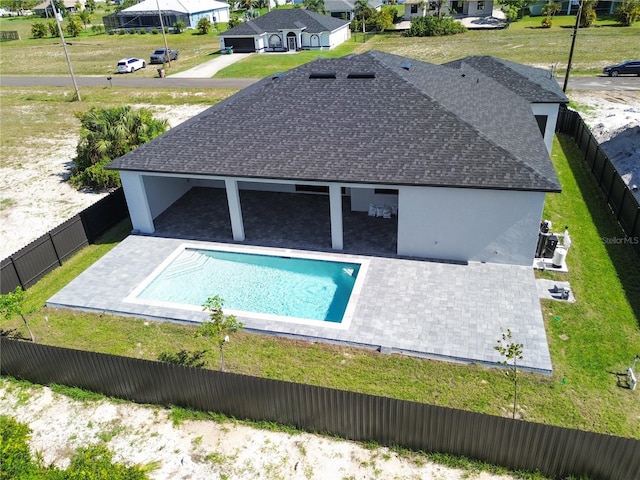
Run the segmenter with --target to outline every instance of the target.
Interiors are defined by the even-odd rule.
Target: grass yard
[[[270,54],[252,56],[219,72],[216,77],[223,78],[246,77],[262,77],[292,68],[317,58],[334,57],[375,49],[439,64],[469,55],[491,55],[527,64],[548,68],[555,64],[560,73],[565,71],[572,36],[575,17],[555,16],[552,29],[540,28],[541,17],[527,17],[512,24],[508,29],[496,31],[469,31],[463,34],[447,37],[409,38],[397,33],[367,35],[365,43],[362,33],[355,33],[350,41],[331,51],[304,51],[297,54],[278,55]],[[77,38],[67,38],[69,52],[75,73],[79,75],[113,75],[119,58],[134,56],[147,59],[154,49],[163,46],[162,36],[153,34],[97,35],[92,33],[90,28]],[[3,42],[0,69],[3,75],[68,75],[68,69],[61,44],[57,38],[31,39],[31,26],[38,18],[0,18],[0,30],[18,30],[22,40]],[[630,27],[619,27],[612,19],[602,18],[593,27],[579,30],[573,61],[573,74],[591,75],[600,73],[603,66],[637,56],[637,40],[640,36],[640,21]],[[214,31],[205,36],[189,29],[182,34],[168,34],[169,46],[180,50],[180,59],[172,64],[170,73],[185,70],[219,55],[219,40]],[[148,68],[129,75],[152,77],[156,75],[156,68]],[[100,14],[93,21],[100,22]],[[222,31],[227,25],[220,25]]]
[[[519,384],[520,414],[526,420],[636,438],[640,438],[640,392],[617,387],[614,372],[622,372],[632,360],[640,343],[638,324],[640,286],[637,275],[640,259],[627,245],[605,246],[600,237],[623,235],[581,161],[581,156],[570,140],[561,135],[555,142],[553,158],[564,188],[563,194],[548,195],[545,218],[570,225],[573,243],[568,259],[570,270],[568,277],[578,301],[575,305],[544,301],[543,307],[554,368],[554,376],[523,374]],[[362,392],[499,415],[509,415],[513,387],[500,369],[425,360],[397,355],[385,355],[365,350],[239,332],[226,348],[225,361],[228,371]],[[210,348],[203,339],[194,339],[194,327],[73,311],[42,308],[45,300],[117,243],[131,229],[130,225],[123,225],[98,244],[89,246],[28,291],[29,320],[38,342],[155,360],[161,352]],[[218,368],[219,357],[213,347],[206,357],[211,368]],[[20,320],[14,319],[2,327],[23,329]]]

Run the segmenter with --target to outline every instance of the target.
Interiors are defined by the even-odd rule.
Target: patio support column
[[[330,185],[329,189],[330,205],[331,232],[332,242],[332,248],[335,250],[343,250],[343,229],[342,206],[342,200],[341,185]]]
[[[230,215],[233,238],[236,241],[245,241],[245,236],[241,208],[238,185],[237,181],[230,179],[225,179],[225,184],[229,210]]]
[[[120,176],[134,231],[149,234],[153,233],[155,229],[153,220],[142,173],[137,172],[127,171],[120,171]]]

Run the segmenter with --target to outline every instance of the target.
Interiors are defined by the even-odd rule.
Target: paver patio
[[[534,274],[531,267],[480,263],[458,264],[397,257],[392,253],[395,247],[395,220],[366,217],[366,213],[351,213],[347,204],[344,217],[345,249],[343,253],[330,250],[328,199],[320,195],[285,194],[269,192],[242,192],[241,197],[247,240],[241,244],[248,250],[271,248],[277,255],[285,248],[308,251],[334,258],[338,256],[346,261],[368,259],[368,270],[348,329],[336,329],[319,320],[316,324],[303,324],[241,316],[247,330],[306,339],[341,343],[379,350],[385,353],[400,353],[429,358],[464,362],[493,363],[502,360],[494,348],[503,331],[511,327],[515,340],[525,345],[522,368],[550,374],[552,367]],[[202,188],[192,190],[156,219],[156,232],[153,236],[131,235],[48,301],[48,306],[76,308],[149,318],[187,322],[199,322],[208,318],[205,312],[126,302],[125,298],[173,252],[184,243],[215,249],[219,243],[233,244],[223,190]]]

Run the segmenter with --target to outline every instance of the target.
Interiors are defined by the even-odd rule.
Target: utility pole
[[[61,14],[57,11],[54,0],[50,0],[50,2],[56,21],[60,37],[64,51],[70,74],[75,91],[77,101],[81,101],[81,98],[78,87],[73,70],[70,58],[67,50],[62,28],[60,23],[61,19]]]
[[[160,22],[162,32],[165,46],[165,53],[169,69],[171,67],[171,63],[170,54],[167,41],[162,15],[159,4],[159,0],[156,0]]]
[[[564,81],[563,90],[566,93],[570,72],[572,65],[572,60],[576,39],[577,36],[583,3],[584,0],[580,0],[574,28],[568,63]]]

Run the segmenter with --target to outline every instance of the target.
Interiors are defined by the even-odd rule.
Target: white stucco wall
[[[144,175],[143,179],[151,214],[154,219],[164,211],[177,200],[185,194],[192,186],[187,178],[177,178],[161,176],[154,176]]]
[[[544,135],[544,141],[550,155],[551,153],[559,109],[559,104],[555,103],[532,103],[531,106],[534,115],[543,115],[547,116],[546,129]]]
[[[138,172],[120,171],[120,176],[130,216],[132,223],[133,229],[145,233],[153,233],[155,229],[147,200],[145,188],[142,175]]]
[[[532,265],[545,196],[545,193],[470,189],[401,187],[399,194],[398,239],[398,254],[448,260],[473,261],[525,265]]]

